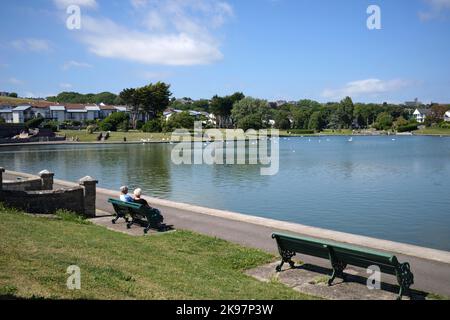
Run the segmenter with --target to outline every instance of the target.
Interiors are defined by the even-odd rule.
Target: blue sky
[[[135,87],[160,80],[170,83],[175,97],[209,98],[215,94],[223,95],[242,90],[247,95],[273,100],[281,99],[294,100],[309,98],[324,102],[338,100],[346,94],[361,102],[402,102],[416,97],[425,102],[450,102],[450,0],[238,0],[20,0],[3,2],[0,14],[0,91],[14,91],[23,96],[43,97],[65,91],[91,92],[110,91],[117,93],[126,87]],[[66,27],[67,7],[73,3],[81,8],[81,30],[70,30]],[[379,5],[381,12],[381,30],[369,30],[366,26],[368,5]]]

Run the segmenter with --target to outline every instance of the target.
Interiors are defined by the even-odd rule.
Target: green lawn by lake
[[[126,132],[111,132],[110,137],[106,142],[123,142],[125,137],[127,142],[139,142],[142,140],[148,140],[152,142],[161,142],[170,141],[172,133],[147,133],[133,130]],[[86,130],[61,130],[57,135],[66,135],[67,139],[78,138],[80,142],[96,142],[99,132],[90,135]],[[415,131],[414,134],[419,135],[443,135],[450,136],[450,129],[436,128],[427,128],[423,130]],[[321,132],[320,135],[336,136],[348,136],[353,134],[352,130],[347,129],[345,130],[325,130]],[[292,137],[299,136],[316,136],[320,133],[313,134],[289,134],[287,131],[281,130],[279,135],[283,137],[292,136]]]
[[[135,237],[115,232],[76,219],[57,219],[31,216],[0,206],[0,232],[1,236],[0,249],[0,297],[28,298],[75,299],[273,299],[308,299],[313,298],[297,292],[277,282],[263,283],[245,275],[243,271],[274,260],[276,257],[261,251],[246,248],[221,240],[184,231],[141,237]],[[67,277],[66,270],[69,265],[78,265],[81,269],[81,291],[69,291],[66,286]]]

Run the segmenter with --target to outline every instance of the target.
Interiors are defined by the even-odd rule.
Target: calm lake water
[[[91,145],[69,146],[32,146],[0,148],[0,165],[11,170],[35,173],[45,168],[56,173],[56,178],[74,181],[86,175],[91,175],[100,181],[99,186],[115,190],[125,184],[132,188],[141,187],[147,195],[178,201],[325,228],[441,249],[450,251],[450,138],[430,137],[368,137],[355,137],[352,143],[345,137],[317,138],[293,138],[280,140],[280,172],[274,176],[260,176],[260,166],[238,165],[230,166],[186,165],[176,166],[171,161],[172,145]]]

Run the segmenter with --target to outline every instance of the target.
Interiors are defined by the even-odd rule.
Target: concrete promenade
[[[401,262],[407,261],[411,263],[412,269],[415,276],[415,285],[411,288],[450,297],[450,252],[437,250],[350,234],[257,217],[219,210],[211,209],[159,199],[144,197],[152,205],[160,209],[165,217],[165,223],[172,225],[177,229],[184,229],[219,238],[246,246],[276,253],[277,249],[275,241],[271,239],[271,232],[283,232],[337,241],[387,252],[395,253]],[[97,188],[97,209],[107,214],[113,214],[112,206],[106,200],[111,197],[117,198],[120,192],[105,189]],[[297,257],[304,262],[329,269],[329,262],[325,260],[304,256]],[[15,180],[18,176],[25,177],[31,177],[31,175],[9,171],[4,174],[4,180]],[[62,187],[72,187],[79,184],[55,179],[55,188]],[[383,275],[383,281],[390,283],[396,283],[395,278]]]

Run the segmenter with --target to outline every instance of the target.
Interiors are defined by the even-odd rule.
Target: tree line
[[[170,85],[163,82],[157,82],[141,87],[124,89],[117,95],[107,92],[85,95],[73,92],[64,92],[55,97],[49,97],[48,100],[63,103],[102,103],[128,106],[130,112],[127,119],[116,116],[104,128],[124,128],[142,129],[149,132],[168,131],[181,127],[190,128],[195,120],[187,111],[191,110],[202,111],[214,114],[215,122],[214,127],[223,128],[260,129],[274,127],[283,130],[307,130],[319,132],[325,129],[337,130],[348,129],[361,129],[374,128],[378,130],[386,130],[393,129],[398,130],[414,128],[418,126],[412,114],[415,110],[404,105],[364,103],[354,103],[349,96],[338,102],[320,103],[316,101],[305,99],[275,107],[266,100],[247,97],[241,92],[237,92],[231,95],[223,96],[216,95],[209,99],[194,100],[186,97],[181,99],[173,98],[170,89]],[[429,126],[442,121],[444,113],[450,109],[448,106],[434,105],[430,108],[431,112],[427,117],[425,124]],[[168,108],[186,111],[172,115],[167,122],[162,113]]]

